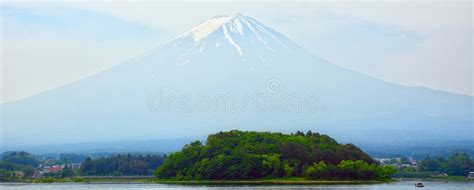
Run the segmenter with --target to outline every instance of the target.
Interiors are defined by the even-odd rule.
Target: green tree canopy
[[[208,136],[206,144],[197,141],[184,146],[182,150],[171,154],[166,158],[164,163],[156,171],[156,176],[160,178],[193,179],[250,179],[266,177],[305,176],[308,169],[316,163],[316,167],[311,169],[311,173],[317,173],[323,170],[323,165],[330,165],[331,167],[345,163],[345,161],[353,161],[361,170],[366,169],[381,170],[375,164],[373,159],[353,144],[340,144],[328,136],[315,133],[310,131],[306,133],[300,132],[293,134],[288,134],[264,132],[246,132],[234,130],[235,131],[221,132]],[[308,174],[307,177],[317,176],[320,174]],[[375,178],[376,174],[370,174],[370,177]]]

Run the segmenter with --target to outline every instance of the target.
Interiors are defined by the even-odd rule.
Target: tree
[[[337,172],[337,164],[344,160],[353,161],[363,170],[369,171],[360,175],[364,176],[358,178],[369,178],[373,176],[370,172],[369,164],[376,163],[367,154],[354,145],[350,144],[346,145],[340,144],[329,136],[311,132],[304,133],[299,131],[294,134],[287,135],[280,133],[258,132],[245,132],[235,130],[227,132],[221,132],[208,136],[206,144],[196,141],[189,144],[185,145],[181,151],[173,153],[167,156],[163,164],[157,168],[155,174],[158,178],[167,179],[207,179],[211,180],[230,179],[250,179],[267,177],[300,176],[304,176],[313,172],[315,165],[319,167],[315,169],[321,169],[319,163],[326,163],[328,170],[322,175],[326,178],[335,178],[343,172]],[[349,177],[357,177],[359,173],[351,174]]]
[[[87,157],[82,164],[80,170],[81,175],[111,175],[115,176],[122,175],[149,175],[153,174],[155,168],[163,163],[164,156],[158,155],[132,155],[128,154],[126,155],[118,155],[110,157],[105,157],[94,159]]]
[[[293,167],[289,165],[287,161],[285,161],[283,167],[284,171],[284,175],[287,177],[288,177],[293,175],[294,169]]]
[[[470,171],[474,170],[474,161],[471,160],[469,154],[465,153],[461,153],[455,152],[446,159],[442,157],[432,157],[428,156],[420,162],[420,170],[423,171],[435,172],[446,173],[449,175],[462,176],[466,176]]]
[[[401,163],[404,164],[410,164],[410,162],[408,158],[404,157],[401,158]]]
[[[68,164],[66,164],[62,171],[61,170],[60,177],[70,177],[74,175],[74,173],[71,166]]]
[[[30,153],[22,151],[18,151],[20,152],[5,152],[4,155],[0,161],[0,169],[2,169],[6,171],[23,171],[25,176],[31,176],[33,172],[35,167],[39,166],[40,160],[35,156],[30,154]]]
[[[420,169],[423,171],[435,171],[440,172],[444,171],[443,166],[444,168],[443,163],[445,163],[446,162],[444,158],[440,157],[431,157],[427,156],[420,164]]]
[[[463,176],[467,176],[471,169],[473,169],[474,164],[473,163],[470,158],[470,156],[466,153],[455,153],[450,156],[446,162],[446,168],[445,170],[447,174],[452,175]]]
[[[7,162],[22,165],[28,165],[33,167],[37,167],[40,163],[39,159],[27,152],[23,151],[18,151],[20,152],[8,152],[4,153],[2,160]]]
[[[307,177],[313,179],[323,179],[327,177],[328,175],[328,167],[324,161],[320,161],[320,162],[311,166],[306,170],[305,175]]]

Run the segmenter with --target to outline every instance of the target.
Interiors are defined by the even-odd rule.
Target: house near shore
[[[45,172],[43,171],[34,171],[33,176],[32,174],[32,178],[42,178],[43,177]]]
[[[434,174],[430,176],[432,177],[446,177],[449,175],[445,173],[437,173],[439,174]]]
[[[81,165],[81,163],[71,163],[70,166],[72,169],[80,169]]]
[[[23,178],[24,176],[24,172],[20,171],[14,171],[14,173],[15,177],[19,178]]]
[[[474,172],[469,172],[468,177],[467,175],[468,179],[474,179]]]
[[[55,165],[48,168],[48,170],[49,173],[56,173],[60,172],[63,168],[62,167],[58,165]]]

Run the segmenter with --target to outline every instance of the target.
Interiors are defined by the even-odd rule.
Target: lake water
[[[171,189],[175,190],[184,189],[218,190],[222,189],[225,190],[267,189],[275,190],[282,189],[304,190],[308,189],[329,190],[341,189],[362,190],[394,189],[405,189],[440,190],[474,190],[474,182],[423,182],[425,186],[424,188],[416,188],[414,185],[415,182],[407,181],[399,182],[384,184],[358,185],[266,185],[257,186],[251,185],[247,186],[243,185],[235,186],[214,186],[176,185],[154,184],[89,184],[69,183],[47,184],[36,184],[0,183],[0,190],[61,190],[65,189],[70,190],[112,190],[110,189],[119,190],[140,190],[163,189]]]

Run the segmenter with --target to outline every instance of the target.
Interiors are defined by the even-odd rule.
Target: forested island
[[[382,182],[397,178],[440,180],[471,180],[467,178],[469,172],[474,170],[474,162],[471,158],[471,154],[463,152],[454,152],[448,156],[427,156],[423,159],[410,157],[372,158],[353,144],[341,144],[329,136],[311,132],[298,132],[291,134],[260,132],[229,131],[209,135],[205,143],[197,141],[185,145],[182,150],[170,154],[156,153],[129,153],[125,152],[117,153],[98,152],[81,154],[67,153],[31,154],[24,151],[12,151],[0,153],[0,182],[36,182],[40,183],[61,182],[112,182],[155,183],[190,183],[195,184],[206,183],[288,183],[292,184],[353,183]]]
[[[243,180],[268,178],[301,177],[314,180],[388,180],[397,170],[392,166],[380,166],[368,155],[353,144],[340,144],[330,137],[309,131],[307,133],[299,132],[292,134],[288,134],[264,132],[246,132],[234,130],[229,132],[221,132],[208,136],[206,144],[196,141],[185,146],[181,151],[170,154],[156,171],[157,178],[162,179],[189,180]]]

